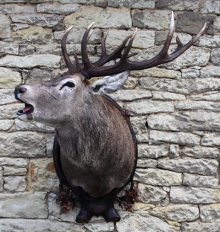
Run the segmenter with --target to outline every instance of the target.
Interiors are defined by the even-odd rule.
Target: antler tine
[[[88,68],[92,66],[89,60],[87,49],[88,38],[90,33],[90,31],[94,23],[93,21],[93,23],[89,25],[84,34],[81,44],[81,49],[82,59],[84,66],[84,68],[85,70],[90,69]]]
[[[68,28],[65,33],[61,41],[61,47],[64,60],[69,70],[73,70],[75,69],[74,66],[71,61],[67,53],[66,44],[66,40],[69,33],[73,26],[72,26]]]
[[[131,38],[131,34],[130,36],[127,36],[118,48],[113,52],[109,55],[106,54],[106,47],[104,48],[104,52],[102,52],[101,58],[96,62],[92,65],[97,66],[101,66],[107,63],[112,60],[114,60],[118,58],[121,58],[122,55],[121,54],[122,51],[126,45],[128,40]],[[105,47],[105,41],[102,47],[102,50],[104,45]]]

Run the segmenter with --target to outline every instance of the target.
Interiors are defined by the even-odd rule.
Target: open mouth
[[[30,104],[25,103],[24,102],[25,106],[21,111],[20,109],[17,113],[18,116],[25,114],[29,114],[33,113],[34,109],[34,107]]]

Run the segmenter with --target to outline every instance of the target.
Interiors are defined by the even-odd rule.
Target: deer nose
[[[15,87],[14,94],[16,99],[19,100],[18,98],[18,94],[21,94],[25,92],[26,90],[26,88],[22,87],[17,87],[16,89]]]

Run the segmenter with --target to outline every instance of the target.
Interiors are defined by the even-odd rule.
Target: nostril
[[[21,87],[18,88],[18,93],[22,94],[23,93],[27,90],[25,89],[27,88]]]

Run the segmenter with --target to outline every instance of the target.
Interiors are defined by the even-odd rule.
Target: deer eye
[[[75,86],[76,85],[72,82],[69,81],[62,85],[62,88],[61,86],[60,90],[66,86],[70,88],[74,88]]]

